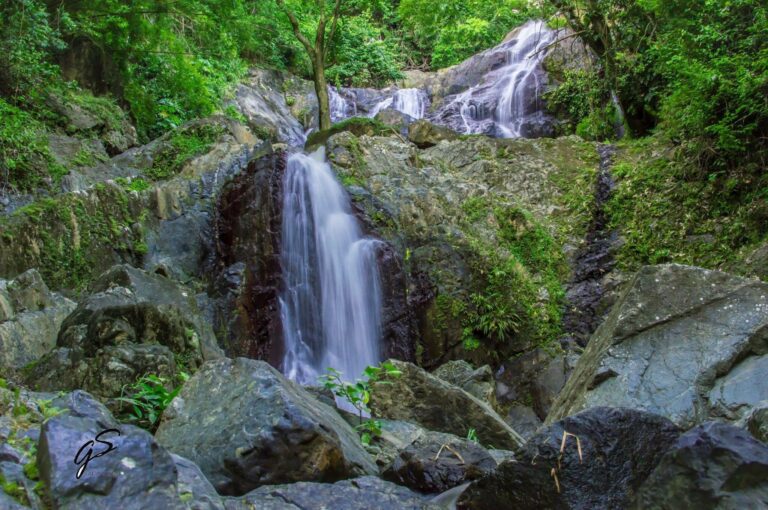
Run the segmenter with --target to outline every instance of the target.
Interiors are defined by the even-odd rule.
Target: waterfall
[[[334,87],[328,86],[331,121],[335,123],[355,115],[356,113],[356,106],[354,102],[350,102],[340,94],[338,92]]]
[[[390,107],[407,115],[415,119],[422,119],[426,114],[428,103],[428,98],[425,90],[414,88],[398,89],[393,95],[380,101],[373,107],[368,116],[372,118],[382,110]]]
[[[279,299],[285,345],[283,371],[289,378],[304,384],[314,384],[328,366],[340,370],[348,381],[360,377],[366,366],[380,362],[380,348],[382,295],[376,257],[377,240],[365,238],[351,210],[346,192],[338,182],[325,158],[324,147],[309,155],[296,154],[290,155],[284,182],[281,261],[284,275],[284,288]]]
[[[496,110],[495,120],[502,137],[522,137],[521,126],[525,116],[541,110],[540,95],[543,84],[540,79],[540,75],[536,71],[545,54],[543,50],[552,41],[554,33],[548,29],[543,21],[534,21],[528,23],[524,26],[514,44],[507,49],[507,65],[504,71],[505,79],[497,85],[504,86]]]

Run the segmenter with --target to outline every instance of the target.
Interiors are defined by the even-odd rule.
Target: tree
[[[282,8],[289,20],[295,36],[305,49],[309,57],[312,68],[313,79],[319,107],[319,130],[326,130],[331,127],[330,104],[326,76],[325,77],[326,60],[330,43],[334,38],[339,18],[341,14],[341,6],[342,0],[335,0],[330,21],[326,12],[325,0],[316,0],[316,5],[319,11],[319,15],[314,43],[306,35],[302,33],[299,21],[295,13],[285,6],[284,0],[277,0],[278,5]],[[326,35],[326,26],[330,22],[330,32]]]

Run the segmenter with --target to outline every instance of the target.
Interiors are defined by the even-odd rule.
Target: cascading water
[[[370,117],[374,117],[380,111],[390,107],[407,115],[415,119],[422,119],[426,114],[428,103],[427,93],[423,90],[415,88],[407,88],[396,90],[392,97],[387,98],[377,103],[368,115]]]
[[[534,21],[527,24],[523,27],[515,44],[508,49],[506,79],[506,84],[499,100],[495,115],[497,125],[503,137],[522,137],[521,128],[522,122],[526,116],[541,110],[540,95],[542,85],[539,75],[536,71],[544,56],[544,49],[552,40],[554,33],[546,27],[545,23],[541,21]]]
[[[352,116],[356,115],[356,106],[354,102],[351,102],[344,98],[334,87],[328,85],[329,98],[330,114],[332,122],[338,122]]]
[[[283,266],[284,288],[280,298],[281,314],[286,351],[282,371],[290,378],[304,384],[314,384],[328,366],[340,370],[347,379],[359,378],[366,366],[380,362],[381,313],[382,297],[376,255],[377,240],[364,237],[349,205],[349,199],[324,158],[324,148],[309,155],[295,153],[289,157],[284,183],[281,262]]]

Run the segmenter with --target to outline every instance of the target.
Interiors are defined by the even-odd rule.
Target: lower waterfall
[[[364,237],[357,220],[351,210],[348,196],[325,160],[324,147],[309,155],[297,153],[290,156],[284,180],[281,261],[285,284],[279,300],[285,346],[283,371],[287,377],[303,384],[316,384],[318,378],[329,366],[338,370],[350,381],[361,375],[366,366],[380,362],[380,348],[382,293],[376,257],[377,240]]]

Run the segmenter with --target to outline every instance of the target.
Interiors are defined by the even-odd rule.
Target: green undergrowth
[[[471,198],[462,205],[466,214],[464,232],[468,235],[467,256],[472,271],[478,278],[474,290],[462,296],[439,295],[436,302],[434,319],[438,326],[452,320],[460,320],[463,332],[462,345],[469,352],[482,347],[488,354],[519,352],[535,346],[547,346],[559,336],[561,329],[561,313],[564,297],[563,281],[567,278],[567,266],[559,244],[545,226],[534,219],[530,213],[521,208],[513,206],[490,206],[484,198]],[[472,234],[472,223],[487,219],[498,226],[495,243],[489,243]]]
[[[147,251],[143,226],[150,215],[146,205],[139,200],[131,200],[130,192],[120,186],[97,184],[88,194],[70,193],[51,198],[41,199],[19,209],[0,222],[0,269],[5,274],[15,274],[31,267],[38,268],[48,284],[55,289],[67,288],[76,292],[82,290],[94,275],[120,260],[137,261]]]
[[[633,270],[642,265],[672,262],[715,268],[731,265],[745,255],[751,247],[765,240],[768,235],[768,173],[752,179],[745,186],[741,180],[726,174],[711,173],[706,179],[689,178],[685,160],[675,158],[670,148],[658,139],[649,138],[623,143],[612,172],[618,184],[607,207],[613,226],[621,231],[625,241],[617,255],[621,269]]]
[[[174,132],[156,156],[153,162],[152,167],[145,171],[146,176],[155,181],[168,179],[176,175],[188,161],[209,151],[211,147],[220,137],[224,132],[223,126],[206,124],[192,127]]]
[[[0,188],[26,192],[33,191],[51,181],[57,182],[69,172],[53,158],[48,143],[48,131],[45,125],[26,112],[12,105],[0,98]]]

